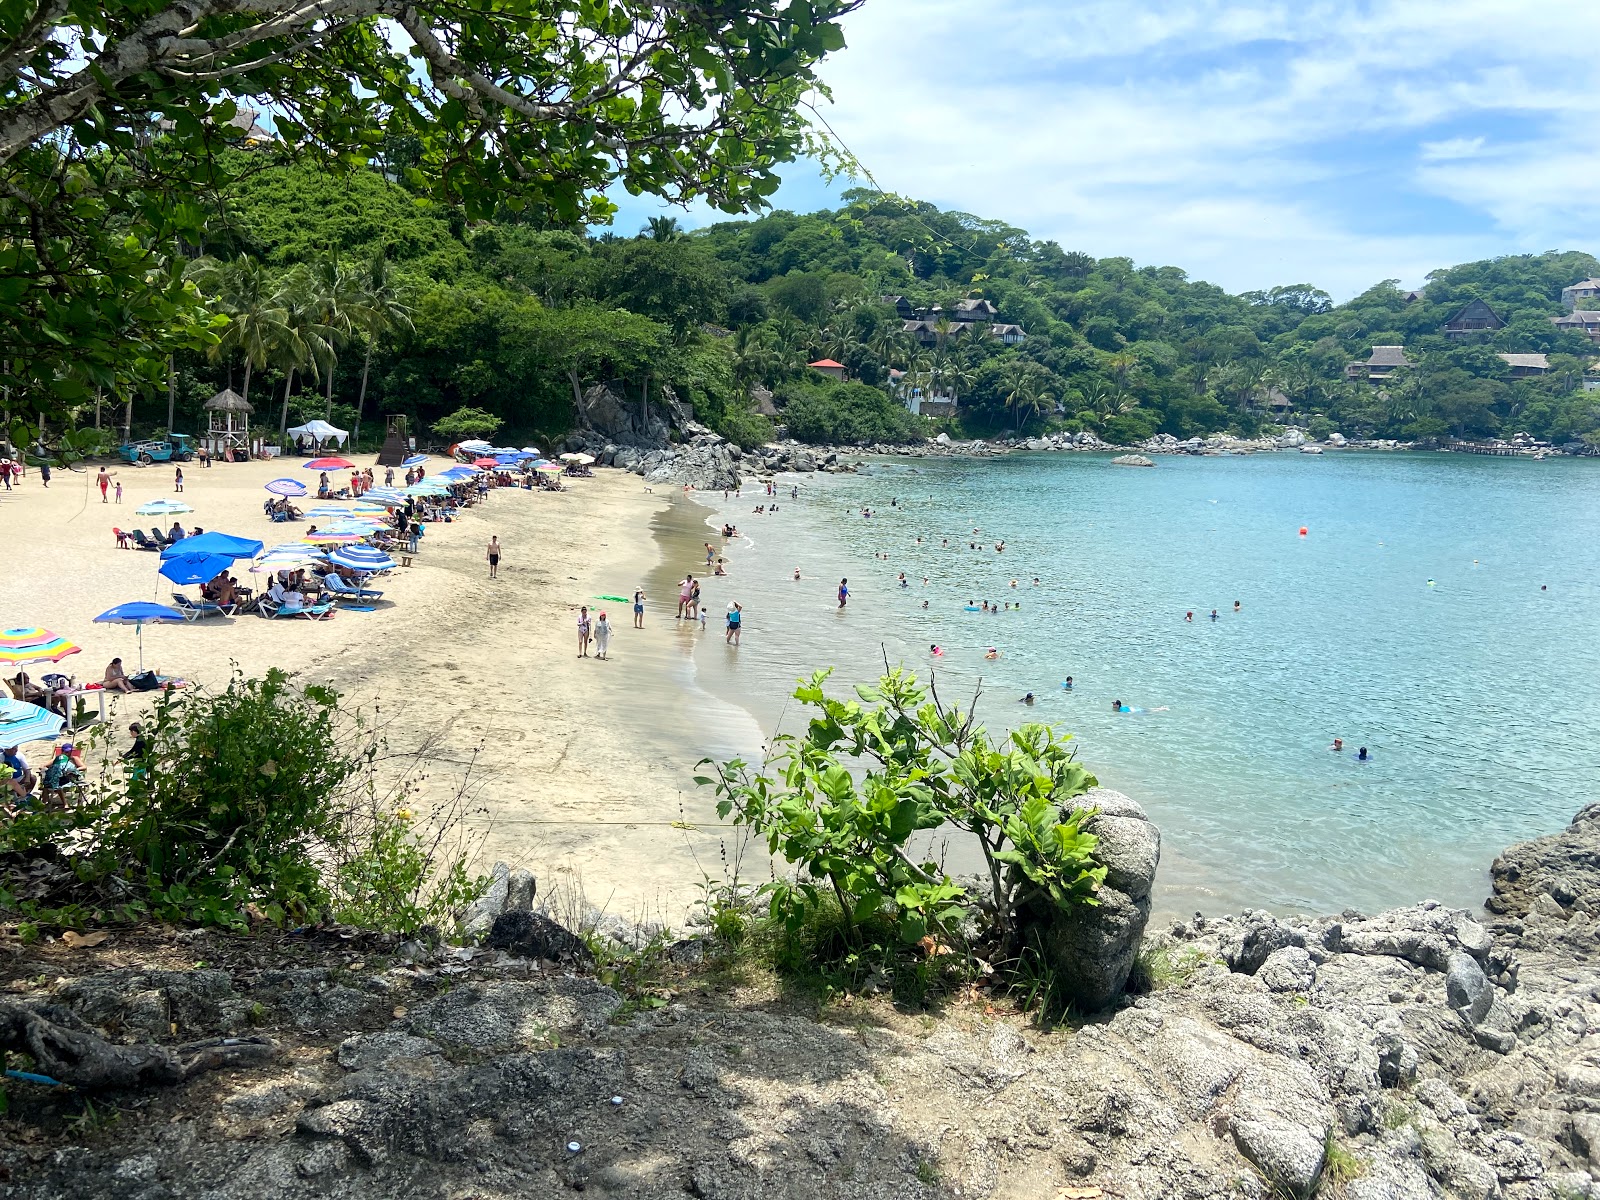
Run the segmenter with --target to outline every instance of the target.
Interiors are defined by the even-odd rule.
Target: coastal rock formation
[[[1144,455],[1134,454],[1128,454],[1112,459],[1114,465],[1137,467],[1154,467],[1155,463]]]
[[[1508,917],[1525,917],[1542,895],[1550,898],[1565,911],[1580,906],[1588,912],[1600,913],[1600,804],[1590,804],[1577,814],[1568,829],[1559,834],[1510,847],[1494,860],[1490,870],[1493,892],[1484,905],[1491,913]]]
[[[1495,879],[1508,911],[1488,917],[1427,902],[1374,915],[1194,918],[1147,937],[1135,977],[1146,990],[1100,1018],[1039,1030],[997,998],[921,1016],[879,1001],[833,1006],[821,1017],[737,992],[702,998],[692,983],[634,1006],[590,977],[507,953],[447,947],[419,956],[350,953],[343,967],[105,970],[127,956],[111,944],[15,972],[7,982],[17,1004],[56,1006],[52,1020],[177,1041],[253,1030],[282,1044],[274,1061],[105,1104],[122,1115],[111,1133],[48,1123],[60,1093],[13,1082],[7,1128],[30,1136],[0,1138],[0,1177],[18,1200],[74,1195],[169,1200],[511,1196],[791,1198],[1082,1197],[1212,1200],[1600,1199],[1600,906],[1583,869],[1597,822],[1587,810],[1565,834],[1506,851]],[[1099,794],[1110,883],[1136,891],[1158,849],[1114,793]],[[226,957],[229,938],[181,934],[182,961]]]
[[[1080,827],[1101,839],[1095,855],[1108,870],[1095,906],[1079,906],[1064,912],[1046,902],[1024,908],[1022,915],[1039,932],[1045,952],[1057,971],[1064,996],[1083,1011],[1101,1011],[1122,995],[1135,964],[1151,908],[1151,893],[1160,857],[1160,833],[1141,807],[1129,797],[1110,789],[1096,788],[1070,802],[1067,808],[1094,812]]]

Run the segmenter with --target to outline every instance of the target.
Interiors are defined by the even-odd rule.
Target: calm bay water
[[[1597,792],[1600,622],[1600,463],[1347,453],[1162,459],[1155,470],[1113,467],[1105,456],[1018,455],[996,460],[888,460],[857,476],[784,479],[778,514],[753,515],[759,497],[712,501],[711,525],[732,520],[747,537],[728,546],[730,578],[706,581],[713,627],[730,599],[746,607],[744,646],[736,651],[707,636],[694,656],[699,685],[747,706],[771,729],[797,674],[834,664],[841,682],[872,678],[887,658],[937,675],[942,693],[966,697],[982,678],[981,714],[991,727],[1047,719],[1078,735],[1080,755],[1105,782],[1140,799],[1164,831],[1160,908],[1219,911],[1249,904],[1288,910],[1371,908],[1428,897],[1470,906],[1486,895],[1486,863],[1509,842],[1559,829]],[[966,613],[967,601],[1021,602],[1021,613]],[[852,599],[842,615],[832,601],[840,577],[849,577]],[[1114,715],[1113,698],[1147,711]],[[1357,746],[1369,746],[1372,762],[1356,763]]]

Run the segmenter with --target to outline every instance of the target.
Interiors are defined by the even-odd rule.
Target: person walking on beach
[[[97,483],[102,496],[102,503],[105,504],[109,502],[108,495],[110,484],[110,476],[103,465],[99,470],[97,477]]]
[[[601,611],[598,615],[595,626],[594,631],[597,658],[605,660],[608,656],[608,651],[611,629],[605,612]]]
[[[641,589],[636,589],[633,595],[633,628],[638,629],[643,629],[644,603],[646,597],[645,592]]]
[[[487,556],[489,572],[488,577],[492,580],[497,578],[497,572],[501,554],[501,549],[497,535],[492,536],[487,548]]]
[[[577,624],[579,652],[578,657],[588,657],[588,649],[590,641],[592,624],[588,609],[585,605],[580,607]]]
[[[203,469],[210,469],[212,465],[212,456],[209,447],[202,443],[198,449],[198,455]]]
[[[848,583],[847,578],[842,578],[837,593],[838,609],[843,610],[846,606],[849,594]]]
[[[40,465],[40,471],[42,486],[46,489],[48,489],[51,477],[51,468],[47,461]]]
[[[730,606],[727,613],[727,627],[725,637],[725,642],[735,646],[739,645],[742,623],[742,606],[737,602],[733,602]]]
[[[175,467],[174,493],[182,493],[184,489],[184,482],[183,473],[181,467]]]
[[[115,503],[119,506],[122,502],[123,492],[123,486],[118,480],[114,486]]]

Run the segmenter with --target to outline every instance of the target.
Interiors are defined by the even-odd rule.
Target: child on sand
[[[602,610],[598,615],[594,629],[596,652],[596,657],[600,659],[606,659],[608,655],[608,649],[611,632],[606,613]]]

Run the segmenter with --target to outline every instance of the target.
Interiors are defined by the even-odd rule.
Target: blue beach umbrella
[[[262,551],[263,543],[258,540],[238,537],[219,532],[209,531],[205,533],[184,538],[161,551],[161,558],[165,560],[187,556],[207,555],[224,556],[230,559],[254,557]]]
[[[267,483],[264,487],[270,493],[283,497],[300,497],[307,495],[308,489],[302,482],[289,478],[278,478]]]
[[[65,723],[63,717],[36,705],[4,697],[0,701],[0,747],[18,746],[31,742],[53,739],[60,731]]]
[[[428,458],[427,454],[414,454],[403,459],[401,463],[402,467],[409,468],[417,466],[427,462]]]
[[[183,623],[185,618],[182,613],[169,607],[152,602],[135,601],[119,605],[92,619],[96,623],[112,623],[135,626],[139,649],[139,665],[142,672],[142,628],[148,623]]]
[[[346,546],[336,550],[329,555],[329,561],[334,564],[354,571],[368,573],[376,571],[394,569],[397,565],[394,560],[384,553],[364,546]]]
[[[207,582],[232,565],[235,556],[218,554],[201,553],[172,557],[163,562],[158,574],[181,586]]]

